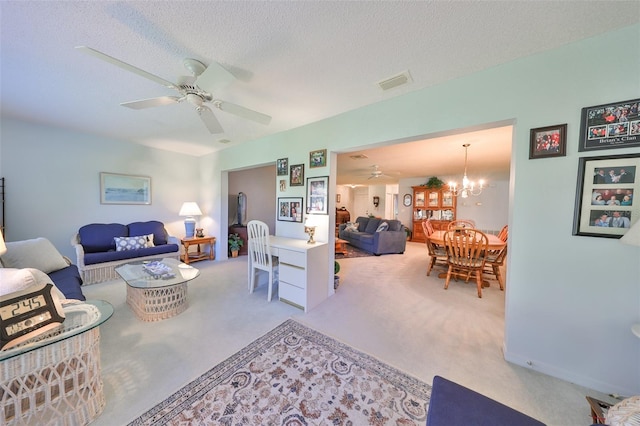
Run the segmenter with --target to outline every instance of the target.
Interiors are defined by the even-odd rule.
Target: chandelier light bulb
[[[453,181],[449,182],[449,186],[454,196],[459,196],[463,198],[467,198],[471,195],[475,196],[480,195],[483,189],[485,184],[484,180],[479,180],[477,187],[475,181],[470,180],[467,175],[467,151],[470,144],[463,144],[465,151],[464,172],[462,180],[462,184],[460,187],[457,183]]]

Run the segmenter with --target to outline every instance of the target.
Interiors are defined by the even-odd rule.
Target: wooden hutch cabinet
[[[425,186],[416,186],[412,187],[413,191],[413,218],[412,216],[413,228],[412,241],[419,242],[425,242],[425,237],[422,226],[422,222],[427,219],[431,219],[433,226],[435,230],[446,230],[449,223],[456,218],[456,198],[447,185],[437,189],[428,188]]]

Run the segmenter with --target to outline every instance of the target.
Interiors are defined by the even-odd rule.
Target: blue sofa
[[[339,238],[346,240],[353,246],[377,255],[395,253],[400,254],[404,253],[406,246],[407,234],[404,226],[397,220],[363,217],[358,217],[355,223],[348,223],[339,225]]]
[[[77,266],[71,263],[71,260],[61,255],[52,243],[46,238],[41,237],[32,239],[10,242],[6,242],[7,252],[0,257],[0,267],[11,269],[22,269],[29,268],[37,270],[47,275],[50,281],[64,294],[65,298],[70,299],[85,300],[81,287],[83,283]]]
[[[428,410],[426,426],[545,426],[543,423],[518,411],[465,387],[439,376],[434,376],[433,385]]]
[[[76,235],[72,238],[71,243],[76,250],[77,264],[85,284],[91,284],[111,280],[118,278],[115,268],[128,262],[147,260],[160,257],[179,259],[180,248],[178,239],[168,235],[163,223],[158,221],[148,221],[146,222],[136,222],[126,225],[115,223],[106,224],[100,223],[89,224],[81,227]],[[146,237],[146,244],[140,244],[140,238],[133,237]],[[117,237],[119,247],[115,247]]]

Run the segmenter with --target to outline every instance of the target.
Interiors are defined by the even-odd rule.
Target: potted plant
[[[228,240],[229,250],[231,254],[231,257],[234,258],[238,256],[239,248],[244,246],[244,242],[240,237],[238,233],[232,233],[234,234],[229,234]]]
[[[336,261],[334,261],[334,290],[338,288],[339,284],[339,276],[336,274],[338,274],[340,270],[340,266],[338,262]]]
[[[435,176],[431,176],[425,185],[427,188],[432,189],[436,189],[441,188],[444,184],[444,182],[437,177]]]

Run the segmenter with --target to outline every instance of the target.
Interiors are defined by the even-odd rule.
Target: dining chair
[[[504,290],[504,283],[501,272],[501,268],[504,264],[507,253],[507,244],[500,250],[489,250],[485,258],[485,264],[483,272],[489,274],[494,275],[499,283],[500,290]]]
[[[430,258],[427,270],[426,275],[429,276],[431,271],[436,264],[446,267],[447,265],[446,258],[446,252],[442,246],[436,244],[429,239],[429,236],[435,231],[429,219],[422,222],[423,230],[425,234],[425,243],[427,247]]]
[[[448,230],[456,228],[469,228],[474,229],[476,226],[474,221],[470,219],[458,219],[460,220],[455,220],[451,221],[448,225]]]
[[[506,242],[508,238],[508,225],[505,225],[501,230],[498,235],[498,239],[499,237],[502,241]]]
[[[475,229],[463,228],[456,228],[445,232],[444,239],[447,256],[448,270],[444,288],[448,289],[449,283],[452,275],[459,276],[470,276],[470,274],[475,274],[478,298],[482,298],[482,275],[485,263],[485,253],[488,247],[488,239],[485,233]]]
[[[247,223],[249,266],[249,293],[253,293],[256,286],[256,276],[260,270],[268,272],[268,301],[271,302],[274,281],[277,281],[278,267],[278,260],[272,256],[270,251],[269,230],[268,225],[262,221],[252,220]]]

